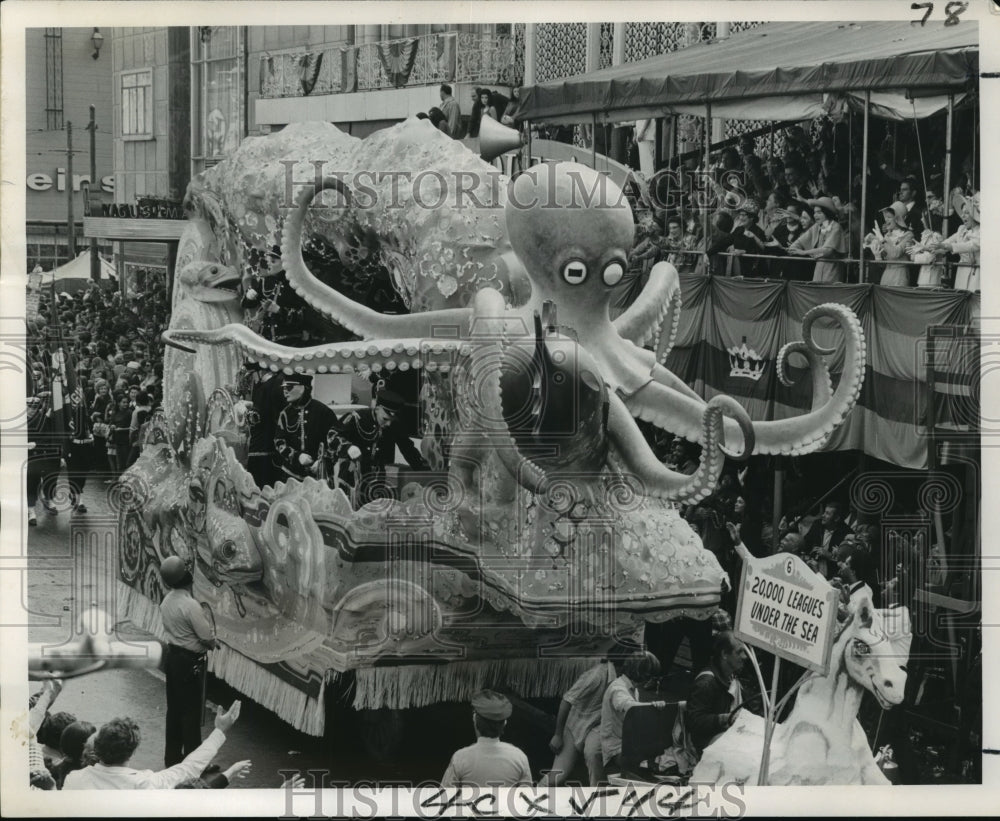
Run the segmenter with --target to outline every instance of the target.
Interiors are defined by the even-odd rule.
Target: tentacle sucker
[[[753,437],[748,416],[742,406],[727,396],[718,396],[705,403],[702,420],[702,459],[696,472],[691,475],[671,471],[658,461],[631,418],[628,409],[619,397],[610,395],[609,434],[622,463],[642,484],[643,492],[647,495],[676,501],[697,502],[713,492],[724,463],[722,448],[724,415],[728,413],[747,434],[747,442],[752,443]]]
[[[659,351],[660,362],[672,346],[678,327],[680,308],[680,285],[676,268],[668,262],[659,262],[651,268],[646,286],[632,305],[613,322],[615,328],[622,337],[640,346],[650,343]],[[666,338],[662,338],[665,330]]]
[[[349,189],[341,179],[329,176],[323,179],[318,187],[309,186],[300,193],[296,208],[287,216],[282,237],[282,261],[289,284],[309,305],[360,336],[384,338],[433,336],[435,329],[447,326],[465,328],[471,316],[469,309],[452,309],[408,315],[385,315],[352,300],[315,278],[306,267],[302,254],[303,226],[309,206],[319,193],[326,190],[338,190],[351,201]]]
[[[411,339],[369,340],[329,344],[305,348],[296,348],[279,345],[258,335],[242,324],[231,324],[217,330],[205,331],[175,329],[164,332],[163,339],[168,344],[183,349],[182,342],[212,345],[233,344],[249,359],[274,371],[308,373],[341,373],[421,368],[430,371],[446,372],[451,370],[458,356],[468,356],[473,348],[469,341],[449,339]]]

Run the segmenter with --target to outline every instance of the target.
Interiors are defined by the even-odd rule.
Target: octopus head
[[[546,298],[554,298],[561,304],[567,299],[578,305],[604,305],[609,304],[614,287],[623,279],[627,265],[627,255],[634,238],[634,223],[631,209],[621,189],[605,175],[578,163],[560,162],[538,165],[521,174],[508,189],[505,217],[509,241],[532,281]]]

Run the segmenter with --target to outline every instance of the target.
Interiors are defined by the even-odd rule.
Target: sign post
[[[780,553],[763,559],[748,557],[744,559],[734,630],[736,636],[744,642],[771,652],[776,656],[770,694],[762,693],[765,706],[765,733],[758,784],[766,785],[770,746],[778,711],[777,691],[781,658],[787,659],[821,675],[828,673],[837,620],[837,591],[820,575],[809,568],[802,559],[790,553]]]

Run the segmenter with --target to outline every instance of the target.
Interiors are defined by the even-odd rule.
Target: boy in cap
[[[512,705],[506,697],[492,690],[482,690],[474,695],[471,700],[474,713],[473,722],[477,738],[476,743],[458,750],[453,754],[441,782],[443,787],[466,785],[485,787],[499,786],[506,787],[533,783],[526,754],[518,748],[499,739],[512,712]]]
[[[313,379],[312,375],[292,373],[284,376],[282,388],[286,405],[279,415],[274,441],[277,463],[287,478],[302,478],[319,473],[321,450],[331,429],[339,427],[336,415],[332,409],[312,397],[312,387]]]

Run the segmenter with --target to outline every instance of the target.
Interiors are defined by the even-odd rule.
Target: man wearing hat
[[[408,435],[405,423],[402,416],[405,410],[405,403],[402,397],[390,389],[383,388],[376,393],[374,407],[353,413],[345,419],[336,437],[331,437],[327,451],[333,460],[351,459],[350,446],[355,446],[361,453],[354,455],[359,467],[358,506],[363,505],[383,492],[386,466],[394,464],[397,446],[409,465],[416,470],[426,470],[427,466],[421,454]],[[333,476],[335,471],[328,471],[328,476]],[[345,472],[341,463],[339,473]]]
[[[476,743],[460,749],[453,754],[441,782],[443,787],[466,785],[485,787],[506,787],[533,783],[526,753],[514,746],[499,739],[512,712],[512,705],[506,697],[492,690],[482,690],[474,695],[471,700],[474,713],[473,722],[477,738]]]
[[[159,605],[163,628],[168,640],[165,656],[166,698],[165,767],[173,767],[201,745],[202,703],[206,670],[206,652],[216,646],[214,629],[192,593],[193,579],[184,561],[177,555],[168,557],[160,564],[160,575],[168,591]]]
[[[339,426],[336,415],[332,409],[312,397],[312,387],[313,379],[312,375],[292,373],[284,376],[282,386],[286,405],[278,417],[274,443],[278,465],[286,478],[301,478],[317,475],[322,464],[321,457],[330,430]]]

